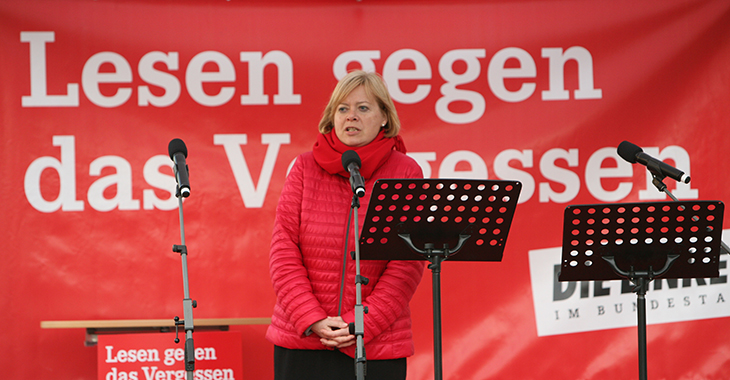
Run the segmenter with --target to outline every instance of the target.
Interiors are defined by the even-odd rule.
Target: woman
[[[345,253],[345,240],[348,235],[347,253],[355,250],[352,229],[347,230],[353,192],[349,180],[349,173],[342,167],[341,156],[346,150],[356,150],[362,161],[361,171],[368,194],[378,178],[423,178],[422,172],[418,164],[408,156],[399,132],[400,124],[394,105],[381,78],[375,73],[353,71],[340,80],[333,92],[319,125],[320,133],[312,150],[299,156],[287,177],[278,205],[270,252],[270,273],[277,299],[271,324],[265,337],[275,345],[275,380],[298,379],[355,379],[355,336],[349,333],[348,323],[354,322],[355,290],[355,261]],[[406,379],[406,358],[414,353],[409,303],[423,274],[424,261],[368,261],[361,261],[361,274],[370,281],[362,287],[362,304],[369,309],[364,318],[364,337],[368,379]],[[358,220],[364,221],[368,203],[367,195],[361,201]],[[347,262],[344,282],[342,278],[343,259]],[[340,283],[345,286],[340,300]]]

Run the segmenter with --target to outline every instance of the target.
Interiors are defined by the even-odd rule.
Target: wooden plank
[[[173,327],[176,325],[171,317],[170,319],[139,319],[117,320],[73,320],[51,321],[40,321],[40,327],[45,329],[68,328],[95,328],[100,329],[111,328],[128,328]],[[196,318],[193,320],[194,326],[220,326],[243,325],[261,325],[270,324],[272,318],[214,318],[210,319],[202,318]]]

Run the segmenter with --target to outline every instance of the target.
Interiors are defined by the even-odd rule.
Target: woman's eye
[[[345,107],[340,107],[336,110],[338,110],[338,112],[346,112],[347,108]]]
[[[367,111],[369,108],[366,106],[361,106],[359,107],[360,111]]]

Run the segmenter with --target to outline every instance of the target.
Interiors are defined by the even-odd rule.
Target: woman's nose
[[[358,119],[356,118],[358,118],[356,113],[353,109],[352,111],[349,111],[346,118],[347,118],[348,121],[353,121]]]

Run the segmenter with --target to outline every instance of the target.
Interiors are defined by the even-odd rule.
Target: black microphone
[[[185,144],[180,138],[176,138],[171,140],[168,146],[168,154],[175,164],[174,169],[179,190],[178,196],[188,197],[190,194],[190,187],[188,175],[188,168],[186,163],[187,149]]]
[[[350,181],[353,192],[355,194],[359,197],[363,197],[365,194],[365,190],[364,181],[359,171],[361,166],[361,160],[358,154],[353,150],[348,150],[342,154],[342,164],[345,170],[350,173]]]
[[[617,151],[619,156],[628,162],[633,164],[638,162],[646,167],[655,174],[669,177],[679,182],[688,183],[690,182],[690,177],[680,170],[667,164],[662,161],[652,157],[644,152],[640,147],[627,141],[624,141],[618,145]]]

